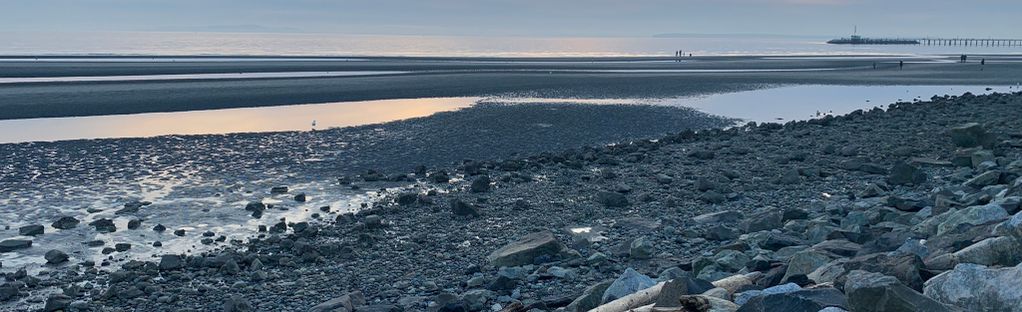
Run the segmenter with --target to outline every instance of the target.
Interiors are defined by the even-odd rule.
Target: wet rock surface
[[[113,251],[96,263],[70,256],[68,260],[40,272],[12,271],[0,286],[0,307],[18,310],[52,308],[128,310],[331,311],[582,311],[624,296],[647,305],[679,306],[698,311],[775,311],[781,305],[803,311],[958,311],[1017,306],[1016,296],[1004,287],[1021,260],[1007,252],[1021,233],[1017,206],[1009,198],[1022,196],[1022,171],[1010,164],[1022,159],[1022,127],[1022,95],[997,95],[941,97],[928,102],[895,104],[889,111],[874,110],[785,124],[749,125],[722,130],[688,131],[607,146],[547,150],[512,158],[478,158],[443,167],[375,172],[330,179],[340,188],[382,188],[388,180],[415,181],[413,186],[389,192],[355,213],[314,209],[321,217],[298,221],[282,216],[252,218],[251,199],[234,201],[232,211],[263,231],[251,238],[225,237],[221,231],[167,224],[195,245],[210,239],[210,250],[156,253],[149,259],[122,259],[142,246],[102,236],[125,232],[158,233],[121,227],[130,219],[81,218],[86,225],[71,230],[92,233],[87,239]],[[979,121],[982,133],[970,125],[964,135],[978,137],[976,146],[952,140],[950,128]],[[285,201],[263,203],[263,214],[287,209],[297,191],[290,182]],[[966,148],[989,151],[978,164],[951,161]],[[123,213],[136,220],[159,203]],[[914,161],[910,158],[945,160],[954,164]],[[322,195],[301,189],[311,201]],[[993,170],[998,175],[969,183]]]

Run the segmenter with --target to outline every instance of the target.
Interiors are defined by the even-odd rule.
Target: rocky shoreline
[[[857,111],[847,115],[783,124],[754,124],[722,130],[688,131],[650,140],[535,154],[529,157],[495,161],[469,161],[455,167],[409,172],[371,172],[338,178],[339,185],[373,188],[382,180],[415,180],[416,188],[394,193],[357,214],[324,214],[318,221],[290,223],[285,220],[264,220],[265,234],[249,241],[222,242],[222,250],[198,255],[165,255],[157,261],[132,261],[109,273],[83,263],[64,263],[67,255],[47,254],[56,266],[35,276],[22,271],[6,275],[0,290],[0,309],[16,311],[37,309],[83,311],[586,311],[623,311],[629,309],[671,311],[1016,311],[1022,302],[1015,285],[1021,277],[1022,214],[1018,214],[1022,184],[1022,93],[934,98],[926,102],[893,104],[888,110]],[[262,203],[251,203],[237,213],[259,212]],[[19,242],[3,242],[2,249],[19,248]]]

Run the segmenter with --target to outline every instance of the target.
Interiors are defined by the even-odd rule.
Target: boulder
[[[355,291],[327,301],[317,305],[309,309],[309,312],[321,312],[344,311],[353,312],[355,308],[366,304],[366,301],[361,291]]]
[[[159,270],[163,271],[174,270],[180,269],[185,267],[185,262],[182,256],[178,255],[162,255],[160,262],[158,266]]]
[[[656,285],[656,282],[651,278],[638,272],[631,268],[627,268],[624,273],[620,276],[606,289],[601,298],[601,303],[606,303]]]
[[[778,285],[759,290],[750,290],[739,293],[734,296],[734,302],[739,305],[743,306],[752,299],[758,297],[775,294],[782,294],[797,291],[803,288],[794,283],[788,283],[786,284]]]
[[[985,224],[1003,220],[1009,217],[1006,211],[1001,207],[997,205],[982,205],[969,207],[956,211],[950,212],[941,223],[937,225],[937,235],[954,230],[960,226],[972,226]]]
[[[950,129],[949,134],[953,144],[959,147],[967,148],[983,146],[988,148],[993,147],[995,140],[994,136],[986,132],[982,125],[978,123],[967,123]]]
[[[1018,239],[1012,237],[1003,236],[988,238],[960,250],[954,253],[952,259],[957,263],[970,263],[984,265],[1014,266],[1022,262],[1022,245]]]
[[[35,236],[44,234],[44,227],[41,225],[26,225],[28,226],[23,226],[19,228],[19,235],[26,236]]]
[[[875,312],[916,311],[924,311],[941,312],[954,310],[900,283],[896,278],[877,273],[856,270],[849,273],[844,288],[845,293],[848,299],[848,307],[850,311]]]
[[[714,288],[711,283],[703,280],[693,278],[690,274],[685,273],[683,275],[666,282],[662,288],[654,306],[658,308],[680,307],[680,297],[688,295],[695,295],[702,294]]]
[[[110,233],[116,231],[116,226],[112,219],[103,218],[89,223],[89,225],[94,227],[97,232],[104,233]]]
[[[810,249],[795,253],[788,262],[787,270],[781,282],[787,281],[792,278],[799,275],[807,275],[831,261],[831,258],[827,255],[821,252]]]
[[[72,298],[63,294],[53,294],[48,296],[45,302],[43,310],[45,312],[64,311],[68,310],[72,301]]]
[[[998,184],[1001,175],[1000,171],[995,170],[991,170],[985,172],[970,179],[966,181],[963,185],[967,187],[978,189],[988,186]]]
[[[51,224],[52,227],[62,230],[66,230],[74,228],[81,222],[73,217],[65,216],[60,218]]]
[[[14,239],[7,239],[9,240],[0,241],[0,253],[4,253],[9,252],[16,250],[29,248],[33,245],[31,240]]]
[[[629,257],[636,259],[648,259],[652,258],[655,251],[654,246],[652,241],[646,237],[641,237],[632,241],[629,247]]]
[[[751,299],[740,307],[736,312],[816,312],[829,307],[834,307],[843,309],[847,309],[848,305],[847,298],[841,291],[831,287],[820,287],[822,288],[803,289],[787,292],[771,294],[755,297]]]
[[[47,264],[54,265],[63,263],[67,261],[69,257],[67,254],[59,250],[54,249],[49,251],[45,253],[44,257],[47,262]]]
[[[890,171],[887,181],[888,183],[896,185],[918,185],[923,183],[927,180],[927,176],[923,171],[918,168],[900,161],[894,164]]]
[[[542,231],[530,234],[495,251],[487,256],[487,260],[493,265],[497,267],[506,266],[520,266],[534,263],[539,259],[546,258],[550,260],[555,260],[564,249],[564,245],[555,238],[552,232],[546,231]]]
[[[596,202],[606,207],[611,208],[617,208],[629,206],[629,202],[626,196],[622,194],[617,192],[612,192],[605,191],[597,193],[596,198]]]
[[[566,307],[566,311],[571,312],[583,312],[588,311],[599,306],[602,302],[601,300],[603,295],[606,290],[613,282],[612,280],[608,280],[589,287],[584,291],[582,295],[578,297]]]
[[[735,312],[739,307],[735,304],[729,301],[715,297],[704,295],[687,295],[679,298],[679,302],[682,308],[681,311],[719,312]]]
[[[450,208],[452,213],[457,216],[477,217],[481,216],[480,210],[474,205],[459,199],[452,199],[450,203]]]
[[[950,304],[973,311],[1018,311],[1022,305],[1022,288],[1019,287],[1019,283],[1022,279],[1022,266],[995,268],[974,264],[958,264],[953,270],[942,273],[927,281],[924,288],[924,293],[929,297],[943,303]]]
[[[764,210],[753,214],[749,216],[741,222],[740,227],[745,233],[749,233],[779,228],[783,226],[783,212],[772,208],[767,208]]]

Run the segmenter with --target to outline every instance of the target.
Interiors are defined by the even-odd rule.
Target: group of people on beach
[[[682,50],[679,50],[675,51],[675,57],[677,58],[676,60],[677,62],[681,62],[681,60],[680,58],[685,56],[685,54]],[[690,53],[689,52],[688,57],[692,57],[692,54]]]

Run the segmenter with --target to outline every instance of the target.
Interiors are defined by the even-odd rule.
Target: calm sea
[[[928,46],[855,46],[826,44],[828,37],[734,36],[633,37],[481,37],[459,36],[421,36],[305,34],[213,33],[124,32],[55,33],[50,32],[0,32],[0,55],[284,55],[307,56],[382,56],[529,57],[582,56],[671,56],[678,50],[696,55],[860,55],[886,54],[917,55],[948,54],[1022,54],[1022,47],[950,47]]]

